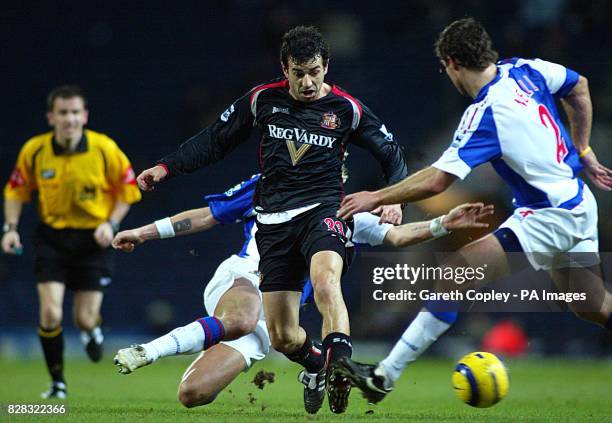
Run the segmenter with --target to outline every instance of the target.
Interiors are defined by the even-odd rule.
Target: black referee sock
[[[331,363],[338,361],[341,357],[346,356],[350,358],[352,355],[352,344],[350,336],[339,332],[334,332],[327,335],[323,341],[323,348],[326,355],[326,368]]]
[[[292,361],[300,364],[310,373],[318,373],[324,367],[324,358],[319,344],[315,345],[315,344],[307,333],[306,335],[306,339],[302,347],[294,353],[289,354],[285,354],[288,359]]]
[[[54,382],[65,382],[63,372],[63,355],[64,347],[63,330],[61,326],[53,329],[47,329],[40,327],[38,331],[39,336],[43,350],[48,370],[51,377]]]

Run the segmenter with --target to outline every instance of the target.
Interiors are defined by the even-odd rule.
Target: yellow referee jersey
[[[131,204],[140,200],[141,195],[136,183],[134,172],[128,159],[113,140],[106,135],[85,129],[83,136],[74,152],[67,152],[55,140],[52,132],[39,135],[27,141],[20,151],[15,168],[4,190],[5,199],[13,199],[29,203],[32,191],[38,190],[38,210],[42,222],[56,229],[70,228],[77,229],[87,229],[94,228],[108,219],[117,200]]]

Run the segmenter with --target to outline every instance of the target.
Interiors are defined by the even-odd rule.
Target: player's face
[[[88,112],[85,108],[83,99],[80,97],[72,97],[70,98],[55,98],[53,106],[53,110],[47,113],[48,124],[54,127],[55,137],[60,141],[70,141],[76,139],[80,139],[82,135],[84,126],[88,120]]]
[[[328,67],[324,65],[321,56],[316,56],[315,58],[305,63],[298,64],[289,57],[287,68],[283,66],[283,72],[289,83],[289,90],[292,97],[298,101],[307,102],[315,100],[319,98],[323,95],[323,90],[324,78],[327,73]]]

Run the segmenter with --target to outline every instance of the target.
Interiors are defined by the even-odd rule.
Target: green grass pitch
[[[509,395],[499,404],[489,409],[475,409],[461,403],[454,395],[450,381],[453,365],[451,361],[421,360],[411,366],[403,375],[392,394],[377,406],[368,405],[357,390],[352,392],[348,413],[341,415],[332,415],[326,403],[317,416],[306,415],[302,407],[302,390],[296,379],[298,367],[284,361],[270,360],[258,364],[247,373],[242,375],[210,405],[191,409],[184,409],[176,399],[176,388],[183,371],[190,362],[188,357],[171,358],[160,361],[131,375],[118,375],[108,358],[97,365],[84,361],[68,361],[66,371],[69,387],[69,416],[45,416],[44,421],[114,422],[119,421],[152,421],[267,422],[272,420],[283,421],[370,421],[375,422],[440,421],[612,421],[612,361],[578,361],[522,360],[508,362],[511,378]],[[38,395],[46,386],[47,380],[42,361],[14,361],[0,360],[0,404],[40,402]],[[251,381],[259,369],[276,372],[276,381],[260,390]],[[44,417],[12,416],[12,421],[38,421]],[[0,421],[8,417],[0,414]]]

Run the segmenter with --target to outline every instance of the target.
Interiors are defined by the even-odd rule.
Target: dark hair
[[[85,110],[87,109],[88,103],[87,99],[83,90],[79,86],[73,85],[63,85],[55,88],[48,94],[47,99],[47,111],[52,112],[53,110],[54,102],[57,98],[70,99],[68,98],[80,97],[83,101]]]
[[[465,18],[453,22],[443,30],[435,44],[435,51],[438,58],[446,62],[447,58],[452,58],[460,65],[470,69],[475,69],[482,70],[490,64],[498,61],[498,53],[492,49],[492,42],[484,27],[477,21],[472,18]]]
[[[329,59],[329,46],[320,32],[315,26],[298,26],[283,34],[280,52],[280,58],[283,66],[288,67],[289,57],[299,64],[304,64],[320,55],[325,66],[327,66]]]

